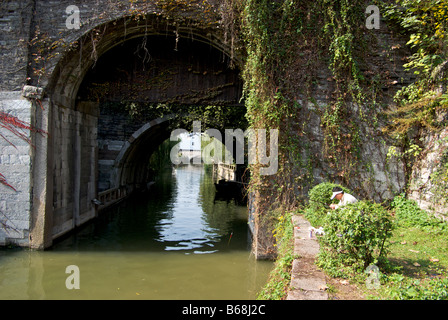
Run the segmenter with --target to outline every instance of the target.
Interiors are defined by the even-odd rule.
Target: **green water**
[[[78,232],[56,243],[51,249],[42,252],[19,249],[0,250],[0,299],[159,299],[163,300],[192,299],[253,299],[265,283],[272,266],[272,262],[256,261],[250,250],[250,237],[247,222],[247,208],[228,201],[215,199],[215,191],[211,176],[200,167],[188,166],[168,171],[159,177],[149,193],[133,197],[101,216]],[[66,289],[66,279],[74,275],[65,271],[70,264],[79,267],[79,289]]]

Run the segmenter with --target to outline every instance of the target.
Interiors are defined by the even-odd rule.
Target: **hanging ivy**
[[[270,1],[249,1],[243,1],[242,19],[243,23],[242,33],[247,54],[244,72],[247,118],[252,127],[276,128],[280,131],[279,172],[275,177],[258,177],[253,180],[254,187],[268,187],[273,198],[269,203],[280,203],[293,206],[297,204],[297,186],[305,188],[313,184],[313,168],[318,167],[320,160],[328,162],[342,179],[347,182],[360,165],[360,127],[357,123],[359,118],[366,120],[368,117],[360,106],[358,114],[354,112],[353,103],[362,106],[366,101],[364,86],[368,85],[359,70],[359,64],[362,59],[362,51],[365,46],[362,26],[365,20],[363,1]],[[310,116],[309,111],[303,104],[314,100],[312,88],[316,81],[318,70],[326,66],[332,72],[334,87],[332,98],[327,106],[316,111],[320,117],[325,140],[324,159],[317,159],[310,152],[311,133],[303,127]],[[306,135],[308,139],[299,138]]]

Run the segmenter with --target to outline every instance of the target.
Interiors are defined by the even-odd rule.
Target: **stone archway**
[[[42,128],[48,128],[51,137],[47,140],[36,136],[36,142],[40,147],[35,156],[35,161],[41,163],[41,168],[33,172],[33,179],[37,182],[34,188],[30,247],[43,248],[51,246],[53,240],[97,216],[96,200],[98,193],[98,161],[102,154],[98,144],[100,109],[100,101],[94,101],[83,95],[82,85],[88,78],[93,66],[101,64],[101,59],[117,48],[126,48],[126,43],[138,39],[165,39],[174,46],[181,39],[189,39],[188,44],[212,49],[214,57],[219,56],[223,59],[218,64],[228,60],[229,52],[217,35],[203,34],[203,30],[175,27],[176,36],[167,35],[167,25],[161,26],[135,23],[127,24],[114,21],[92,29],[91,33],[97,32],[98,28],[104,32],[96,43],[87,42],[84,47],[70,51],[62,57],[56,65],[46,88],[47,97],[43,102],[44,109],[36,111],[36,118]],[[171,91],[175,96],[167,96],[167,100],[162,100],[163,93],[157,92],[149,94],[143,90],[136,100],[149,96],[155,101],[170,102],[174,98],[180,103],[222,103],[239,101],[241,83],[226,85],[227,76],[236,72],[230,71],[202,70],[200,74],[193,72],[183,78],[189,81],[198,75],[207,79],[196,83],[199,92],[213,89],[212,99],[197,99],[197,95],[189,95],[184,92],[176,92],[175,84]],[[142,176],[142,163],[150,157],[151,152],[141,153],[139,143],[148,143],[149,135],[144,134],[127,150],[116,172],[112,174],[115,183],[129,185],[144,182],[137,179]],[[159,131],[156,144],[169,136],[164,128]],[[179,72],[190,72],[188,66],[183,66]],[[97,58],[92,59],[91,53],[94,49]],[[123,145],[113,150],[121,152]],[[123,98],[123,93],[119,93],[117,99]],[[103,164],[110,159],[103,158]],[[86,34],[83,39],[88,38],[90,34]],[[123,142],[133,137],[126,137]],[[140,125],[149,121],[145,119]],[[109,188],[117,186],[112,184]],[[77,41],[82,43],[82,38]]]

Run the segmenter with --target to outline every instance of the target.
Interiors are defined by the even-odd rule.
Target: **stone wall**
[[[97,106],[86,104],[79,106],[77,110],[68,109],[54,104],[52,110],[52,116],[53,122],[52,126],[53,146],[53,170],[48,178],[53,179],[53,237],[55,238],[93,218],[96,214],[95,205],[91,202],[96,198],[97,190],[96,168],[97,158],[97,133],[98,111]]]
[[[218,46],[221,53],[226,51],[224,45],[219,41],[215,30],[190,26],[175,26],[164,18],[159,16],[160,8],[150,1],[99,1],[81,0],[75,1],[19,0],[7,0],[0,3],[0,89],[1,109],[48,131],[48,137],[30,136],[36,149],[10,135],[2,129],[1,134],[17,147],[13,147],[3,138],[0,142],[0,171],[18,191],[16,192],[0,185],[0,211],[3,216],[0,234],[0,244],[12,243],[39,248],[49,247],[54,239],[95,216],[97,211],[93,203],[99,187],[103,189],[110,188],[120,178],[125,185],[134,185],[138,182],[143,182],[145,173],[142,165],[147,159],[149,152],[142,155],[138,151],[145,143],[154,149],[161,140],[170,137],[166,130],[156,130],[151,132],[154,136],[142,135],[135,146],[129,146],[132,135],[142,124],[122,137],[103,138],[97,139],[99,107],[83,102],[77,103],[77,94],[85,75],[102,55],[124,41],[149,34],[179,36],[191,39],[199,39],[209,47]],[[42,110],[33,108],[32,103],[21,96],[22,89],[26,84],[45,89],[45,95],[40,96],[37,105],[42,106]],[[81,24],[79,29],[66,28],[67,7],[74,4],[80,9]],[[154,19],[143,24],[137,19],[128,19],[128,14],[140,10],[153,13]],[[119,171],[112,164],[121,153],[123,170]],[[44,49],[54,46],[55,50]],[[152,129],[160,128],[158,123]]]
[[[2,1],[0,4],[0,91],[16,91],[20,93],[28,75],[29,49],[28,43],[31,38],[31,32],[32,12],[34,8],[34,1],[30,0],[25,0],[21,1]]]
[[[425,148],[421,151],[419,159],[413,164],[414,168],[411,177],[408,193],[408,197],[416,201],[420,208],[435,213],[440,219],[448,220],[448,209],[447,184],[446,180],[438,182],[436,178],[437,171],[442,170],[446,171],[446,159],[448,146],[448,129],[445,129],[440,132],[426,135],[423,142]]]
[[[6,180],[16,191],[4,185],[0,185],[0,245],[6,245],[10,243],[22,244],[27,245],[30,227],[31,193],[32,188],[31,173],[31,163],[32,149],[29,143],[18,137],[11,132],[2,128],[1,133],[0,154],[0,173],[4,176]],[[0,111],[4,112],[16,117],[22,121],[31,122],[31,113],[33,109],[31,102],[21,96],[21,92],[0,92]],[[30,134],[27,130],[23,130],[23,134],[30,139]]]

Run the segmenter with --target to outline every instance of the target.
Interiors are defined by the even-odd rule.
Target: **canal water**
[[[75,233],[57,242],[50,250],[34,251],[19,248],[0,249],[0,299],[158,299],[163,300],[194,299],[255,299],[257,294],[266,282],[273,265],[266,261],[256,261],[251,252],[251,241],[247,223],[248,213],[246,207],[224,199],[216,199],[212,176],[201,166],[185,166],[163,172],[149,191],[129,198]],[[67,289],[66,282],[73,283],[72,278],[77,274],[72,272],[66,273],[66,267],[75,265],[79,271],[79,289]]]

